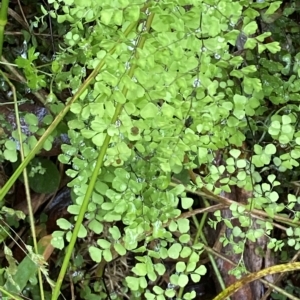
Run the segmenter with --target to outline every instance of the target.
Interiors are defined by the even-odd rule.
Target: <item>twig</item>
[[[214,193],[207,189],[208,188],[203,187],[200,189],[194,190],[185,186],[185,191],[199,196],[204,197],[215,202],[220,203],[226,206],[231,206],[229,205],[235,204],[237,205],[245,208],[245,213],[249,213],[251,216],[255,217],[258,215],[266,218],[270,218],[267,213],[261,210],[255,209],[249,210],[245,204],[240,203],[219,195],[214,194]],[[298,221],[293,221],[291,220],[287,217],[280,216],[275,214],[273,218],[275,220],[282,223],[287,224],[292,227],[295,227],[300,226],[300,222]],[[175,187],[179,184],[177,183],[171,182],[169,186]]]
[[[268,286],[275,290],[284,295],[288,298],[292,300],[299,300],[299,298],[295,297],[284,290],[276,286],[275,284],[271,283],[268,281],[261,278],[258,279],[258,280],[267,286]],[[235,267],[237,266],[238,265],[226,257],[217,252],[213,249],[205,245],[204,244],[204,249],[208,252],[231,264],[234,268]],[[251,273],[247,271],[248,274],[252,274]],[[280,277],[282,275],[281,273]],[[263,300],[262,298],[261,300]]]
[[[21,2],[20,4],[20,0],[18,0],[18,4],[22,15],[23,19],[27,26],[24,27],[27,27],[29,29],[30,28],[24,13],[22,7]]]
[[[266,291],[264,295],[261,299],[262,300],[266,300],[271,293],[272,291],[273,290],[269,287],[267,291]],[[274,282],[274,285],[281,281],[285,275],[285,273],[282,273],[278,275]],[[293,257],[290,261],[291,262],[296,262],[300,256],[300,249]],[[273,285],[272,288],[274,289]]]

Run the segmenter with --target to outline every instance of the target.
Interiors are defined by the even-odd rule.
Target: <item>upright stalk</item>
[[[28,209],[31,232],[33,239],[34,248],[35,254],[39,255],[36,236],[34,218],[31,201],[31,198],[27,170],[28,169],[24,168],[23,173],[25,190]],[[21,127],[20,121],[19,114],[17,99],[15,86],[13,85],[4,73],[0,70],[0,73],[4,78],[11,88],[13,95],[16,122],[19,141],[20,149],[21,160],[24,161],[25,158],[24,155]],[[42,276],[41,271],[42,270],[38,269],[38,273],[40,292],[41,300],[44,300],[44,292]]]
[[[0,13],[0,58],[2,55],[3,46],[4,38],[4,30],[7,23],[7,14],[8,10],[9,0],[2,0],[1,4]]]

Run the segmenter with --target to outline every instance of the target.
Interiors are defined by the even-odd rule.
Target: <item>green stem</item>
[[[105,139],[100,151],[95,168],[93,172],[81,207],[72,235],[71,239],[66,252],[54,290],[52,296],[51,300],[57,300],[60,293],[60,289],[69,264],[70,259],[76,242],[79,230],[84,218],[96,182],[99,174],[100,169],[102,166],[104,159],[111,137],[107,133]],[[111,124],[115,124],[123,108],[123,104],[118,103],[116,107],[115,112],[111,120]],[[154,14],[150,14],[147,20],[146,29],[149,30],[154,16]],[[145,42],[145,38],[143,35],[139,40],[137,48],[142,48]],[[133,65],[128,72],[128,76],[131,77],[133,76],[135,65]],[[124,86],[122,92],[125,98],[128,90]],[[115,50],[116,46],[110,51],[111,55]],[[128,35],[128,28],[126,31]],[[132,28],[130,25],[130,30]]]
[[[28,177],[27,170],[28,169],[24,168],[23,172],[25,191],[27,203],[29,218],[31,232],[33,240],[34,250],[35,254],[37,255],[39,254],[36,234],[35,229],[35,225],[34,214],[32,208],[32,204]],[[20,120],[17,100],[15,87],[14,86],[5,75],[1,72],[4,77],[11,87],[13,91],[14,103],[15,114],[18,134],[19,140],[21,160],[22,162],[25,159],[23,146],[22,135]],[[40,292],[41,300],[45,300],[44,294],[43,281],[42,274],[40,268],[38,268],[38,277]]]
[[[60,293],[60,288],[66,272],[77,238],[79,230],[84,218],[89,202],[91,196],[101,167],[111,138],[109,135],[106,135],[105,139],[100,151],[95,168],[91,177],[81,208],[73,231],[72,236],[65,255],[55,287],[52,296],[51,300],[56,300]],[[122,106],[121,104],[118,104],[116,108],[115,113],[112,119],[116,121]]]
[[[24,299],[16,295],[14,295],[7,291],[1,286],[0,287],[0,292],[6,296],[10,297],[9,298],[9,299],[16,300],[22,300]]]
[[[7,23],[7,15],[9,3],[9,0],[2,0],[1,4],[0,15],[0,58],[2,55],[3,48],[4,36],[4,30]]]
[[[36,254],[39,254],[36,236],[35,228],[33,211],[32,208],[30,191],[27,171],[24,167],[23,173],[25,190],[26,196],[29,215],[30,224],[31,232],[33,239],[34,249]],[[0,70],[1,75],[2,75],[11,88],[13,95],[16,122],[19,141],[21,160],[24,161],[24,152],[22,138],[21,126],[20,122],[18,106],[15,87],[10,81],[4,73]],[[38,274],[40,291],[41,299],[44,300],[44,292],[42,275],[40,269],[38,269]]]

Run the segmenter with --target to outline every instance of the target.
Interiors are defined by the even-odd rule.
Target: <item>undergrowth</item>
[[[276,252],[288,247],[296,251],[300,249],[299,210],[300,199],[290,182],[296,184],[299,172],[300,142],[299,119],[299,54],[295,48],[288,53],[281,46],[280,36],[274,41],[270,32],[260,29],[257,19],[261,18],[268,25],[276,21],[271,18],[281,5],[280,1],[164,1],[136,1],[48,0],[51,11],[41,10],[44,15],[37,19],[35,26],[40,26],[48,13],[68,30],[51,66],[51,91],[46,103],[55,118],[49,129],[41,130],[42,140],[28,143],[26,157],[2,192],[1,199],[25,166],[42,147],[49,150],[56,135],[55,128],[66,115],[67,119],[69,143],[63,145],[58,161],[71,167],[65,172],[73,180],[68,184],[73,194],[73,204],[67,207],[72,219],[60,219],[56,222],[61,229],[52,233],[52,245],[63,251],[69,245],[52,298],[56,300],[73,251],[80,251],[82,241],[96,266],[95,275],[101,278],[113,260],[126,257],[129,268],[120,284],[111,286],[111,294],[96,281],[81,292],[82,299],[96,299],[100,294],[102,299],[122,299],[124,293],[133,299],[172,299],[193,299],[197,293],[184,291],[189,282],[200,282],[208,268],[200,261],[207,246],[203,226],[208,224],[215,230],[220,222],[232,230],[232,234],[221,238],[222,245],[232,244],[234,253],[242,255],[239,264],[231,271],[237,278],[246,272],[243,255],[247,241],[255,242],[262,237],[267,237],[267,247]],[[39,55],[32,47],[26,59],[19,57],[15,63],[23,70],[30,88],[37,89],[46,86],[45,76],[39,73],[34,62]],[[205,214],[200,218],[192,211],[196,193],[203,197],[229,206],[232,213],[232,219],[223,218],[219,209],[207,219]],[[224,193],[230,193],[235,186],[249,194],[246,202],[227,202]],[[12,162],[16,160],[17,145],[8,140],[4,145],[4,158]],[[285,226],[287,238],[278,239],[273,233],[276,221]],[[67,88],[71,96],[64,102],[54,96]],[[169,259],[176,261],[174,270],[167,270],[164,262]],[[168,272],[168,279],[161,287],[158,283],[158,279]],[[33,117],[27,120],[34,132],[37,120]],[[285,18],[295,11],[292,6],[285,13]],[[48,116],[45,123],[51,124],[53,118]]]

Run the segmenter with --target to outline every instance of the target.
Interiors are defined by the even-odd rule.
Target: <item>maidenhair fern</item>
[[[180,180],[186,172],[204,164],[207,171],[205,178],[197,179],[198,189],[204,187],[213,192],[230,191],[230,187],[235,185],[253,192],[251,208],[263,209],[272,217],[284,207],[277,205],[278,195],[274,190],[275,176],[269,177],[265,183],[259,173],[259,169],[270,165],[281,172],[299,165],[299,133],[296,123],[298,106],[289,104],[284,93],[298,94],[298,83],[295,74],[286,82],[273,74],[286,69],[267,60],[266,51],[273,54],[280,50],[278,42],[263,43],[270,33],[258,33],[257,18],[262,10],[269,7],[267,14],[272,14],[276,8],[270,1],[261,2],[221,0],[195,1],[134,1],[48,0],[54,10],[50,13],[59,23],[64,22],[70,26],[53,66],[55,73],[54,86],[58,89],[69,87],[74,95],[88,74],[103,60],[104,65],[92,84],[71,107],[72,117],[68,123],[70,144],[62,147],[61,162],[73,166],[66,173],[73,179],[69,184],[74,193],[74,204],[69,207],[69,212],[77,217],[100,151],[108,135],[110,140],[85,217],[85,226],[81,226],[78,238],[97,235],[96,241],[89,249],[90,257],[96,262],[108,261],[134,250],[137,262],[123,284],[136,296],[144,292],[147,299],[162,299],[175,297],[176,292],[172,287],[185,288],[190,278],[197,283],[206,272],[206,268],[198,263],[204,246],[192,236],[189,220],[178,219],[181,213],[179,206],[189,210],[194,201],[187,196],[186,189],[195,190],[197,186],[185,185]],[[151,290],[148,285],[167,271],[161,261],[167,258],[187,258],[187,264],[179,260],[166,290],[156,285]],[[235,248],[238,253],[243,251],[242,245],[246,239],[254,240],[265,234],[270,234],[272,224],[262,222],[261,228],[245,233],[238,227],[233,227],[233,236],[242,238]],[[68,221],[61,219],[58,223],[62,230],[53,234],[53,245],[63,249],[65,235],[69,241],[72,227]],[[234,216],[247,228],[251,222],[239,209],[231,207]],[[287,106],[266,117],[266,101]],[[243,156],[244,141],[251,134],[254,152]],[[218,150],[224,152],[224,164],[217,166],[216,160]],[[223,220],[217,211],[212,226]],[[121,107],[116,122],[111,123],[117,107]],[[185,293],[184,299],[193,299],[196,293]],[[298,249],[299,239],[295,237],[291,243]],[[279,145],[284,149],[289,143],[290,151],[278,151]],[[270,247],[278,246],[278,241],[270,239]],[[123,34],[131,24],[133,29],[128,35]],[[268,128],[268,139],[263,138],[264,129]],[[178,185],[170,187],[172,179],[176,179]],[[117,229],[120,221],[124,229]],[[256,58],[254,48],[261,57]]]

